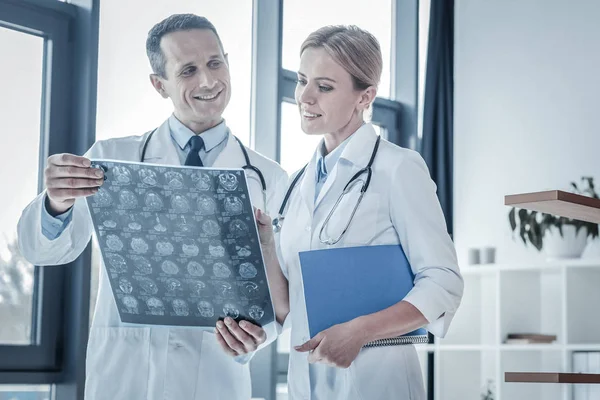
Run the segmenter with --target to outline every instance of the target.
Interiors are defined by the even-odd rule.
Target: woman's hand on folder
[[[310,352],[307,359],[311,363],[320,363],[341,368],[348,368],[358,355],[362,347],[367,343],[363,336],[357,319],[344,323],[335,325],[319,333],[314,337],[300,346],[295,346],[295,350],[301,352]]]
[[[224,321],[217,321],[217,328],[215,332],[216,339],[224,351],[228,354],[234,357],[239,355],[243,355],[257,350],[258,346],[265,342],[267,337],[266,333],[262,328],[247,321],[241,321],[239,324],[230,317],[226,317]]]

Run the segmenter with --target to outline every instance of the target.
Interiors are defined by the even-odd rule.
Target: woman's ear
[[[358,105],[361,111],[362,110],[363,111],[369,108],[372,103],[373,103],[376,97],[377,93],[377,88],[373,86],[371,86],[366,89],[362,91]]]

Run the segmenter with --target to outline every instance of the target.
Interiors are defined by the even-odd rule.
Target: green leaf
[[[521,225],[520,230],[520,236],[522,239],[525,245],[527,245],[526,234],[526,229],[525,225]]]
[[[513,207],[509,213],[509,222],[511,227],[511,231],[514,231],[516,228],[516,218],[515,220],[516,209],[514,208]]]

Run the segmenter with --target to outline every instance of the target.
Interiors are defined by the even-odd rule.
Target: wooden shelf
[[[505,372],[505,382],[537,383],[564,383],[587,384],[600,384],[600,374],[567,373],[543,373],[521,372]]]
[[[600,223],[600,200],[580,195],[558,190],[547,191],[521,194],[505,195],[505,205],[576,219],[596,223]]]

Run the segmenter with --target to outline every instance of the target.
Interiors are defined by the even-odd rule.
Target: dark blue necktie
[[[204,167],[199,155],[199,151],[204,148],[204,141],[199,135],[195,135],[191,137],[189,142],[191,146],[190,150],[185,161],[185,166],[193,166]]]

